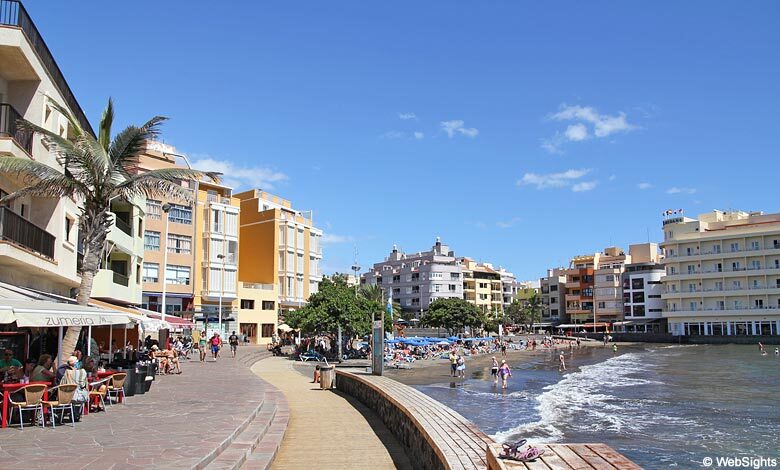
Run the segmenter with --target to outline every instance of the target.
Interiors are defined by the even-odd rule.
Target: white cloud
[[[591,169],[570,169],[563,172],[547,174],[525,173],[521,179],[516,182],[518,186],[530,185],[534,186],[538,189],[569,187],[575,184],[583,184],[577,181],[591,172]],[[595,188],[595,182],[591,182],[593,185]]]
[[[192,165],[194,169],[205,171],[214,171],[222,173],[222,184],[233,188],[237,190],[242,189],[254,188],[263,189],[273,189],[275,183],[287,180],[288,176],[283,173],[264,167],[260,167],[256,166],[248,167],[239,166],[228,160],[220,160],[207,155],[200,155],[194,154]]]
[[[395,130],[390,130],[379,136],[380,139],[393,140],[397,139],[401,139],[405,137],[405,135],[403,132]]]
[[[464,120],[451,120],[449,121],[444,121],[440,123],[441,127],[447,134],[449,138],[452,138],[457,132],[465,136],[472,138],[476,137],[479,133],[478,129],[474,128],[468,128],[464,127]]]
[[[635,129],[637,127],[627,122],[625,113],[621,112],[616,115],[599,114],[594,107],[570,106],[563,104],[558,112],[551,115],[550,119],[561,121],[581,121],[593,125],[594,129],[594,135],[597,137],[605,137],[618,132],[627,132]],[[581,139],[569,139],[572,140],[583,140]]]
[[[324,233],[321,240],[323,244],[335,244],[352,242],[355,240],[354,237],[350,236],[331,234],[329,233]]]
[[[515,217],[507,221],[500,221],[496,223],[496,226],[503,229],[509,228],[520,222],[521,218],[519,217]]]
[[[610,175],[608,179],[610,180],[608,181],[613,181],[617,179],[617,176],[613,174],[614,175]]]
[[[642,183],[637,184],[637,188],[641,190],[644,190],[652,188],[654,186],[651,184],[646,182],[642,182]]]
[[[666,193],[669,194],[681,194],[679,193],[688,194],[694,194],[698,191],[694,188],[678,187],[672,187],[668,189],[667,189]]]
[[[589,181],[585,182],[581,182],[573,185],[571,190],[574,192],[581,192],[590,191],[594,189],[597,185],[598,181]]]
[[[576,123],[578,124],[569,125],[565,132],[565,137],[572,141],[580,141],[584,140],[588,138],[588,131],[586,126],[581,123]]]
[[[422,140],[424,137],[424,133],[422,132],[417,131],[413,133],[415,140]]]
[[[547,139],[542,139],[541,146],[546,151],[551,154],[563,154],[563,152],[560,148],[563,142],[564,138],[559,133],[555,133],[557,134],[551,138]]]
[[[418,120],[416,114],[412,112],[407,112],[409,113],[398,113],[398,115],[399,119],[404,120]]]

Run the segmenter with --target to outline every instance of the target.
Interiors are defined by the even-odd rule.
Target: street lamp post
[[[162,282],[162,295],[161,316],[161,320],[165,322],[166,316],[166,305],[167,283],[167,267],[168,239],[167,239],[169,227],[169,219],[168,214],[172,206],[169,202],[162,205],[162,210],[165,216],[165,232],[163,236],[165,237],[165,249],[163,253]]]
[[[224,286],[224,264],[225,254],[218,254],[217,257],[221,262],[220,287],[219,301],[218,312],[218,328],[221,335],[222,333],[222,305]]]

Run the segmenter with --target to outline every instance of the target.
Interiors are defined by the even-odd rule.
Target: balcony
[[[2,103],[0,106],[0,138],[5,137],[10,138],[31,157],[32,153],[32,146],[34,133],[30,131],[20,128],[17,123],[23,116],[9,104]]]
[[[64,99],[66,105],[84,130],[94,135],[92,128],[87,118],[66,81],[63,74],[37,28],[24,7],[19,0],[0,0],[0,25],[14,27],[20,29],[37,55],[37,59],[48,72],[52,81]]]
[[[28,221],[6,207],[0,207],[0,235],[4,241],[13,243],[50,259],[54,259],[54,253],[55,237],[49,233]]]
[[[242,282],[242,287],[248,289],[252,289],[267,290],[271,291],[274,290],[274,284],[252,283],[246,282]]]

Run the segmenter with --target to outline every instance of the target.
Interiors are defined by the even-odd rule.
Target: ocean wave
[[[559,382],[544,387],[543,392],[536,397],[539,420],[496,433],[493,437],[501,443],[521,436],[541,442],[554,442],[563,439],[565,428],[581,432],[618,433],[641,433],[646,427],[661,423],[680,425],[693,425],[692,421],[659,413],[659,403],[645,399],[641,389],[664,384],[652,378],[655,363],[647,360],[650,352],[621,354],[596,364],[582,366],[578,371],[565,374]]]

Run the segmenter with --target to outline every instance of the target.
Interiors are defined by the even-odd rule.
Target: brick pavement
[[[181,375],[158,376],[149,393],[128,397],[126,405],[114,405],[105,412],[89,414],[75,428],[65,425],[52,428],[26,427],[22,432],[17,426],[0,430],[0,468],[56,468],[62,470],[89,468],[112,469],[145,469],[236,468],[251,457],[256,463],[254,467],[266,468],[275,454],[286,427],[287,415],[285,400],[279,391],[250,371],[247,366],[268,354],[262,348],[242,347],[236,360],[224,356],[217,362],[200,363],[196,360],[183,362]]]
[[[357,400],[338,392],[319,390],[319,384],[311,383],[312,368],[304,368],[305,376],[294,369],[294,362],[285,358],[273,357],[253,364],[252,370],[284,393],[290,410],[289,424],[281,446],[271,468],[276,469],[330,468],[337,469],[379,469],[412,468],[405,450],[380,419],[378,415]],[[243,469],[254,468],[249,460]]]

